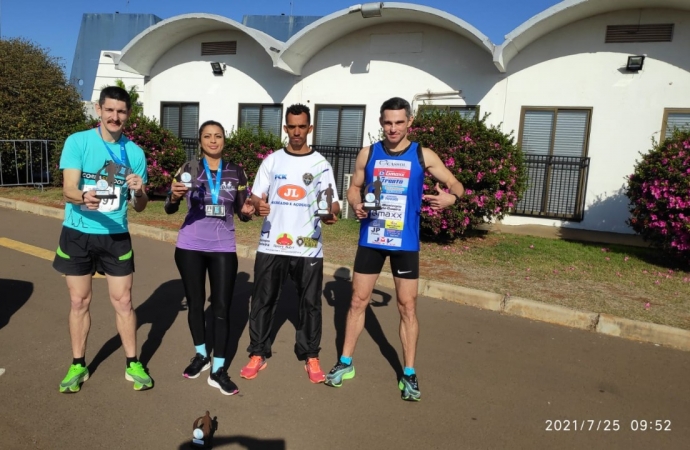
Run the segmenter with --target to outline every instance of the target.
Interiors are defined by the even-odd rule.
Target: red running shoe
[[[253,379],[257,376],[259,371],[264,369],[267,365],[264,357],[256,355],[251,356],[248,364],[241,369],[240,374],[241,377],[247,379]]]
[[[305,369],[308,374],[309,378],[311,382],[316,384],[324,382],[326,377],[320,366],[319,359],[317,358],[308,358],[305,365]]]

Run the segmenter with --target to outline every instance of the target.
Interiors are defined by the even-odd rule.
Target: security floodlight
[[[361,4],[361,13],[363,18],[381,17],[381,11],[383,7],[383,2],[375,2],[371,3]]]
[[[639,72],[643,67],[645,56],[643,55],[637,55],[635,56],[629,56],[627,61],[626,70],[633,72]]]
[[[210,63],[212,68],[213,74],[218,76],[218,75],[222,76],[224,72],[225,67],[224,66],[226,65],[221,65],[221,63],[217,62],[212,62]]]

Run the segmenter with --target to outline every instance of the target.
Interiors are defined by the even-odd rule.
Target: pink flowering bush
[[[148,177],[147,191],[149,195],[154,194],[165,195],[170,188],[174,175],[187,159],[182,142],[170,131],[162,127],[156,119],[140,115],[130,117],[124,132],[127,137],[144,150],[146,156]]]
[[[527,177],[522,152],[514,142],[513,137],[485,123],[486,115],[483,120],[466,119],[456,113],[433,111],[415,118],[408,137],[434,151],[445,165],[464,186],[467,192],[456,205],[439,212],[434,211],[426,204],[422,205],[421,228],[422,234],[435,240],[453,240],[472,228],[489,221],[502,219],[517,203],[525,189]],[[425,194],[435,194],[435,181],[428,172],[424,187]]]
[[[255,129],[243,127],[232,131],[226,139],[223,155],[227,159],[243,167],[248,178],[250,186],[252,185],[258,169],[263,160],[275,150],[285,146],[280,137],[264,131],[260,129]]]
[[[676,131],[673,136],[658,144],[648,154],[642,154],[642,160],[637,163],[634,173],[628,177],[628,185],[626,194],[630,201],[629,207],[631,216],[627,223],[646,240],[677,256],[690,256],[690,131]]]

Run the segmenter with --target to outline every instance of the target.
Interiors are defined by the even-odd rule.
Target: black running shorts
[[[130,233],[112,234],[87,234],[71,228],[63,227],[60,237],[59,244],[52,266],[59,272],[71,276],[77,276],[92,275],[96,273],[105,274],[112,276],[126,276],[134,272],[134,261]]]
[[[406,279],[419,279],[419,251],[405,251],[383,250],[362,246],[358,246],[354,264],[354,272],[364,274],[380,274],[386,259],[386,257],[390,257],[390,264],[392,273],[394,277]]]

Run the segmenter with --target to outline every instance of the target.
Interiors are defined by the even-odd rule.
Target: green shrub
[[[467,119],[455,112],[437,111],[426,113],[415,119],[409,134],[409,138],[436,152],[446,166],[465,187],[466,195],[454,206],[439,212],[434,211],[427,205],[422,206],[421,231],[424,236],[433,240],[443,241],[452,240],[462,235],[465,231],[492,220],[499,220],[515,206],[526,188],[527,175],[522,151],[517,147],[512,136],[504,133],[496,127],[485,125],[486,116],[481,120]],[[434,181],[428,172],[424,188],[426,194],[435,193]]]
[[[282,141],[280,137],[264,131],[260,129],[254,129],[247,127],[241,127],[230,132],[229,136],[226,138],[223,156],[229,160],[243,167],[248,178],[250,186],[252,185],[258,169],[263,160],[275,150],[285,147],[286,144]]]
[[[84,129],[85,115],[81,99],[76,89],[69,84],[62,67],[60,59],[49,55],[47,50],[27,40],[19,38],[0,39],[0,140],[40,139],[45,140],[63,139],[70,134]]]
[[[60,59],[49,55],[47,50],[27,40],[19,38],[0,39],[0,140],[62,140],[71,133],[85,129],[85,115],[83,105],[76,89],[69,84],[62,67]],[[52,149],[60,143],[51,143],[48,164],[34,153],[33,160],[29,162],[28,143],[0,145],[0,158],[2,162],[3,178],[5,183],[26,183],[31,179],[26,176],[27,164],[31,163],[35,177],[45,179],[41,169],[48,168],[52,174],[56,162]],[[15,166],[15,148],[20,149],[17,153]],[[17,178],[16,169],[20,172]]]

